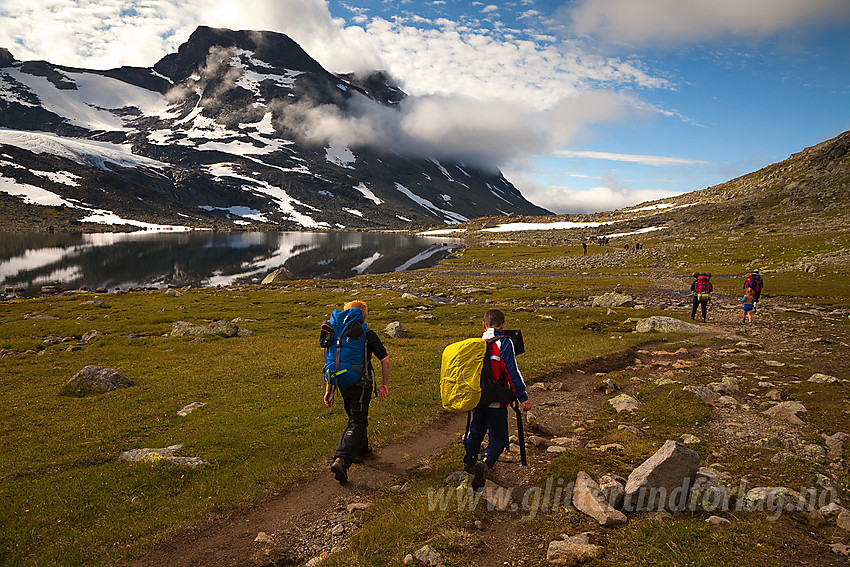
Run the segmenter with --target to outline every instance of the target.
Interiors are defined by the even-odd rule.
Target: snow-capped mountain
[[[0,48],[0,216],[9,228],[80,228],[81,223],[105,223],[143,226],[160,225],[229,228],[239,225],[263,229],[292,228],[341,228],[458,223],[477,216],[548,213],[525,199],[497,170],[488,172],[470,165],[371,146],[333,141],[333,136],[313,137],[326,115],[340,121],[356,121],[365,106],[396,113],[406,96],[384,72],[364,76],[330,74],[285,35],[271,32],[236,31],[199,27],[179,50],[149,68],[124,67],[105,71],[70,68],[39,61],[17,62],[8,50]]]

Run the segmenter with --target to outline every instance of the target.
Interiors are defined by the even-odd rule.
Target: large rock
[[[387,325],[384,330],[384,333],[391,338],[400,338],[406,335],[407,331],[400,322],[396,321]]]
[[[268,284],[296,279],[291,271],[284,267],[280,267],[266,276],[264,278],[261,282],[261,284]]]
[[[673,512],[682,511],[687,505],[689,493],[699,469],[700,459],[698,454],[673,440],[668,440],[657,452],[629,474],[626,485],[623,509],[627,511],[650,510],[658,511],[667,510]]]
[[[606,500],[598,484],[584,471],[580,471],[577,476],[572,495],[572,505],[580,511],[590,516],[604,526],[613,526],[627,522],[627,517],[621,512],[612,507]]]
[[[649,332],[654,331],[675,333],[679,332],[684,333],[698,333],[705,332],[704,328],[694,324],[685,322],[674,318],[662,316],[654,316],[646,318],[639,319],[636,324],[636,332]]]
[[[592,298],[592,307],[605,307],[609,308],[620,307],[633,307],[635,302],[632,296],[614,292],[610,292]]]
[[[771,417],[771,418],[790,422],[791,424],[802,425],[804,422],[797,415],[798,412],[805,412],[807,411],[801,402],[794,401],[786,401],[775,405],[762,413]]]
[[[608,400],[608,403],[619,413],[623,411],[633,411],[639,408],[641,404],[637,399],[627,394],[621,394]]]
[[[102,393],[132,386],[133,382],[128,377],[113,369],[87,365],[75,375],[63,386],[62,393],[66,395],[81,396],[93,393]]]
[[[437,567],[445,565],[444,559],[436,549],[429,545],[425,545],[414,553],[412,557],[424,565],[438,566]]]
[[[590,543],[589,538],[587,534],[580,534],[563,540],[555,540],[551,541],[547,549],[547,554],[546,559],[549,564],[556,565],[571,565],[578,561],[582,561],[593,558],[598,552],[599,546]]]

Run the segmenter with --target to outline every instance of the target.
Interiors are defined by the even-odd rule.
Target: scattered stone
[[[132,386],[133,382],[126,376],[113,369],[89,365],[84,367],[63,386],[62,390],[62,394],[72,396],[80,397],[91,394],[108,392]]]
[[[414,559],[425,565],[440,566],[444,566],[444,559],[438,551],[429,545],[425,545],[413,554]]]
[[[264,285],[273,283],[291,280],[295,278],[291,271],[284,267],[280,267],[264,277],[260,284]]]
[[[90,330],[83,334],[81,340],[86,343],[87,343],[96,338],[102,336],[101,332],[97,330]]]
[[[850,437],[846,433],[838,432],[830,436],[824,436],[828,450],[828,457],[830,460],[837,461],[842,460],[845,444]]]
[[[554,565],[571,565],[578,561],[583,561],[595,557],[600,547],[590,543],[589,538],[587,534],[581,534],[562,540],[554,540],[549,543],[546,559],[547,563]]]
[[[775,367],[784,367],[785,363],[779,361],[771,360],[767,360],[763,362],[766,366]]]
[[[673,440],[667,440],[657,452],[631,472],[626,483],[624,509],[629,510],[667,510],[674,512],[684,510],[688,500],[688,490],[692,486],[699,468],[700,455]]]
[[[165,462],[196,468],[200,466],[210,464],[197,457],[179,457],[174,455],[175,452],[182,448],[182,445],[173,445],[163,448],[150,448],[134,449],[122,452],[119,456],[120,460],[153,464]]]
[[[618,425],[618,430],[625,431],[633,434],[638,435],[642,433],[638,428],[632,426],[621,424],[622,425]]]
[[[763,511],[767,510],[772,512],[785,510],[789,512],[798,511],[804,511],[808,509],[806,500],[796,491],[783,487],[757,487],[748,491],[744,497],[744,502],[745,506],[748,511]]]
[[[737,408],[739,405],[736,399],[730,396],[720,396],[715,400],[714,404],[717,406],[725,406]]]
[[[657,386],[661,386],[677,384],[678,382],[674,380],[667,378],[663,377],[656,380],[655,383]]]
[[[635,302],[632,296],[614,292],[610,292],[592,298],[592,307],[604,307],[608,308],[625,307],[633,307]]]
[[[169,288],[165,293],[165,295],[168,295],[176,297],[181,297],[184,295],[175,289],[171,288]]]
[[[101,308],[106,308],[108,307],[106,303],[102,301],[98,300],[88,300],[90,301],[85,301],[80,304],[81,305],[90,305],[95,306]]]
[[[626,479],[614,474],[606,474],[599,478],[598,484],[602,494],[606,502],[615,509],[619,509],[622,505],[625,491]]]
[[[784,402],[781,402],[761,413],[769,416],[774,419],[783,420],[798,425],[802,425],[804,422],[797,415],[798,412],[805,412],[807,411],[801,402],[794,401],[788,401]]]
[[[850,531],[850,512],[845,510],[839,514],[836,518],[836,526],[846,531]]]
[[[397,339],[402,337],[406,335],[407,331],[400,322],[396,321],[387,325],[384,330],[384,333],[391,338]]]
[[[602,391],[605,395],[609,395],[616,391],[621,389],[619,385],[615,381],[610,378],[606,378],[597,385],[595,389],[598,391]]]
[[[341,536],[345,533],[346,529],[346,527],[344,523],[338,523],[333,527],[332,532],[332,536],[337,537]]]
[[[713,382],[708,384],[708,387],[715,392],[724,395],[728,395],[730,396],[740,392],[740,387],[738,381],[733,377],[724,377],[721,382]]]
[[[842,380],[833,376],[828,375],[820,373],[814,373],[808,380],[809,382],[825,384],[824,383],[832,384],[842,382]]]
[[[419,299],[417,296],[412,294],[408,292],[404,292],[406,293],[402,293],[401,298],[402,299],[408,300],[419,301]]]
[[[575,508],[593,518],[604,526],[611,526],[626,523],[627,519],[625,515],[608,504],[598,484],[584,471],[580,471],[575,482],[572,497],[572,503]]]
[[[698,471],[689,494],[687,506],[689,510],[695,510],[700,509],[708,512],[712,512],[720,510],[728,510],[729,506],[729,490],[725,483],[721,480],[717,471],[710,467],[701,467]]]
[[[555,445],[551,445],[553,446],[548,446],[546,450],[547,452],[548,453],[559,454],[563,453],[567,451],[566,447]]]
[[[323,552],[318,555],[312,558],[305,564],[305,567],[317,567],[326,560],[331,557],[331,553],[327,552]]]
[[[264,544],[274,544],[274,539],[270,535],[264,532],[259,532],[255,538],[253,542]]]
[[[633,411],[637,409],[641,406],[640,402],[628,394],[621,394],[608,400],[608,403],[619,413],[623,411]]]
[[[367,502],[354,502],[347,505],[347,510],[350,515],[357,511],[363,511],[369,508],[370,504]]]
[[[229,338],[239,336],[239,327],[230,321],[215,321],[209,325],[198,325],[183,321],[175,321],[172,326],[171,337],[188,336],[221,335]]]
[[[595,448],[595,450],[605,453],[617,452],[621,452],[625,450],[625,448],[622,444],[616,443],[610,443]]]
[[[482,531],[485,529],[484,523],[480,520],[476,520],[474,523],[474,526],[477,530]]]
[[[826,519],[830,520],[837,517],[843,513],[849,513],[846,509],[835,502],[830,503],[822,507],[818,510]]]
[[[194,402],[185,406],[177,412],[177,415],[181,417],[186,417],[196,409],[199,409],[207,404],[200,402]]]
[[[414,559],[412,554],[408,554],[404,557],[403,562],[404,565],[409,565],[413,563]]]
[[[776,402],[782,401],[782,394],[780,390],[776,389],[775,389],[766,393],[765,395],[769,400],[774,401],[778,401]]]
[[[681,437],[683,443],[686,444],[696,444],[701,443],[701,440],[697,437],[691,434],[683,434]]]
[[[850,557],[850,546],[840,543],[829,544],[830,549],[835,553],[846,557]]]
[[[635,331],[643,333],[654,331],[665,333],[669,332],[672,333],[678,332],[691,333],[697,333],[704,332],[704,328],[694,324],[685,322],[675,318],[660,316],[653,316],[651,317],[638,320]]]
[[[731,523],[731,521],[725,518],[713,515],[708,518],[705,521],[710,524],[716,526],[720,526],[727,525]]]
[[[708,388],[690,385],[687,385],[682,388],[682,391],[694,393],[704,402],[708,404],[713,405],[719,397],[719,394]]]

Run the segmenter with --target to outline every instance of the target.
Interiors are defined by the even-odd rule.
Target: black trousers
[[[340,440],[333,459],[342,458],[347,466],[351,465],[353,461],[365,455],[368,447],[367,429],[368,423],[368,409],[372,394],[372,382],[365,382],[354,386],[339,389],[339,393],[343,399],[344,408],[349,418]]]
[[[706,319],[707,308],[708,300],[702,301],[698,300],[697,296],[693,294],[693,302],[691,318],[693,319],[697,312],[698,306],[702,307],[701,308],[702,318]]]

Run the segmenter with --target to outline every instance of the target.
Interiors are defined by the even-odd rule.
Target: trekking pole
[[[517,429],[520,449],[521,463],[522,466],[527,466],[527,462],[525,445],[524,432],[522,420],[522,416],[519,404],[515,399],[512,405],[517,417]]]

